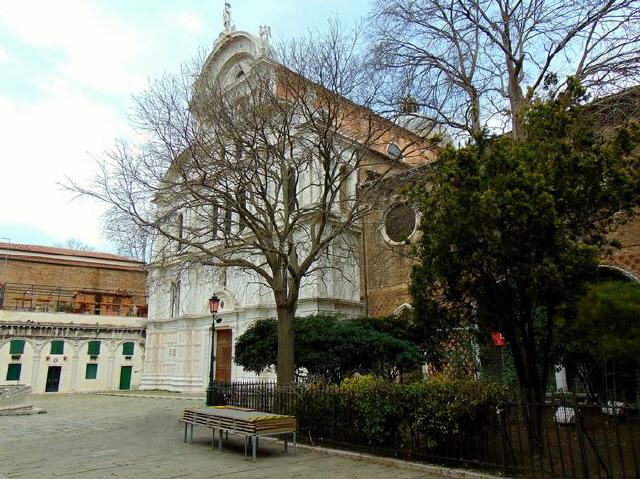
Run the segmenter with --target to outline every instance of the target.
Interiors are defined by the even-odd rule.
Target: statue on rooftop
[[[225,2],[225,8],[224,6],[223,16],[224,32],[229,32],[233,30],[235,28],[232,22],[231,15],[231,6],[230,2]]]
[[[266,25],[259,26],[260,45],[260,49],[263,54],[269,53],[269,44],[271,36],[271,30],[270,26]]]

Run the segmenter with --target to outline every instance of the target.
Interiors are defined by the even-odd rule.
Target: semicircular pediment
[[[233,32],[233,33],[222,36],[205,62],[200,79],[209,82],[219,78],[223,83],[227,82],[227,75],[231,81],[239,74],[240,68],[245,73],[258,56],[258,43],[257,39],[247,32]]]

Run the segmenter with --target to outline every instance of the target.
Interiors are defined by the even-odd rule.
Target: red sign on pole
[[[506,341],[505,339],[500,332],[492,332],[491,334],[492,340],[492,344],[496,346],[501,346],[501,347],[506,345]]]

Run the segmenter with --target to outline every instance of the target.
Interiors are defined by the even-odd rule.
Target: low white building
[[[51,392],[86,392],[137,388],[141,380],[144,357],[145,319],[147,312],[146,276],[144,263],[112,254],[24,244],[0,243],[0,385],[29,385],[34,393]]]
[[[95,316],[73,314],[0,310],[0,384],[19,384],[31,386],[33,393],[52,392],[81,392],[132,389],[136,389],[141,381],[144,355],[144,322],[142,318],[101,317],[97,324]]]

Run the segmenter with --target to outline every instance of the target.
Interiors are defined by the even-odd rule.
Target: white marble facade
[[[219,316],[223,319],[216,327],[216,331],[231,330],[231,345],[256,319],[276,317],[273,292],[254,275],[237,269],[223,270],[201,265],[189,266],[170,264],[165,254],[163,261],[151,262],[149,270],[149,316],[147,321],[145,367],[140,389],[162,389],[187,392],[203,391],[208,381],[209,357],[212,345],[210,333],[212,320],[208,310],[208,298],[215,294],[222,299]],[[356,231],[349,238],[351,245],[350,252],[345,254],[327,254],[319,261],[332,261],[331,267],[303,281],[298,304],[297,315],[306,315],[318,312],[328,312],[356,315],[361,313],[358,258],[352,247],[360,241]],[[231,30],[222,33],[206,63],[203,74],[227,77],[240,65],[244,69],[250,68],[251,62],[268,51],[268,31],[263,26],[261,38],[257,38],[248,33]],[[239,366],[231,364],[231,381],[256,380],[255,374],[245,371]],[[298,201],[314,201],[310,187]],[[193,215],[185,212],[184,221],[193,221]],[[274,378],[273,372],[265,372],[261,378]],[[167,252],[166,244],[161,244],[155,249]],[[355,193],[355,177],[349,185]],[[339,242],[330,248],[340,248]]]

